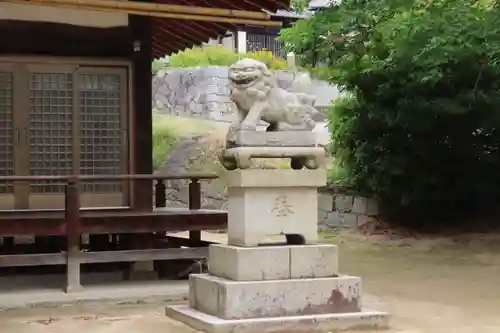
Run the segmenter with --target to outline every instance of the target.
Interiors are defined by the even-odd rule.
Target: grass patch
[[[225,128],[226,124],[218,125],[213,122],[200,119],[188,118],[174,116],[170,116],[153,113],[153,166],[155,171],[166,162],[169,153],[172,148],[181,138],[202,135],[209,138],[203,142],[199,152],[202,163],[194,163],[199,165],[189,169],[196,169],[196,171],[208,171],[203,168],[206,167],[211,171],[216,160],[216,152],[217,141],[225,137],[226,130]],[[213,163],[206,163],[207,159],[212,160]],[[209,151],[214,150],[214,152]]]
[[[327,166],[328,183],[330,184],[339,185],[350,185],[349,180],[349,175],[346,169],[342,167],[338,161],[334,158],[331,158]]]
[[[171,130],[169,125],[161,118],[164,116],[153,115],[153,130],[152,134],[153,138],[153,170],[157,170],[165,161],[171,148],[177,140],[177,136]]]

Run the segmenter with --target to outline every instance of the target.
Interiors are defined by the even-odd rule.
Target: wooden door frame
[[[107,67],[101,67],[82,65],[76,71],[75,76],[83,74],[95,74],[118,75],[120,79],[120,91],[125,95],[120,97],[120,114],[121,148],[121,167],[124,173],[130,172],[130,144],[131,140],[129,128],[131,127],[129,118],[130,110],[127,106],[129,102],[129,96],[127,78],[127,68]],[[121,194],[122,198],[121,205],[125,207],[130,204],[130,181],[123,181]],[[86,196],[86,193],[82,193],[82,205],[92,206],[92,198],[86,198],[89,196],[97,196],[100,194],[93,192]],[[78,157],[77,155],[78,163],[80,160],[80,140],[80,135],[74,135],[74,141],[78,147]],[[74,126],[78,132],[81,128],[80,122],[78,118],[78,110],[76,110],[75,115],[76,121]],[[76,109],[78,109],[79,103],[74,103]],[[79,80],[75,80],[75,87]],[[79,89],[74,89],[75,93],[77,93]],[[80,173],[79,169],[75,171]]]
[[[74,73],[77,69],[77,65],[65,64],[42,64],[31,62],[23,64],[28,75],[27,80],[27,90],[18,92],[18,94],[22,96],[21,100],[26,101],[30,100],[31,89],[30,85],[31,81],[31,75],[35,73],[40,74],[66,74],[74,77]],[[57,206],[63,207],[64,203],[64,192],[45,193],[31,192],[29,184],[23,187],[20,199],[25,206],[20,208],[27,209],[36,208],[40,202],[40,206],[52,208],[53,202]],[[21,171],[27,175],[30,175],[31,152],[30,143],[31,137],[29,133],[31,130],[31,105],[28,101],[25,116],[25,122],[23,125],[23,129],[25,144],[25,149],[27,149],[27,158],[22,166],[23,168]],[[75,165],[75,147],[73,144],[75,136],[78,132],[74,132],[74,126],[72,127],[72,134],[71,149],[73,157],[71,161],[72,165],[72,171],[74,172],[77,165]],[[73,118],[75,111],[75,102],[73,98],[75,90],[75,82],[72,82],[72,103],[70,108]]]
[[[11,96],[12,138],[12,156],[13,172],[15,175],[16,169],[16,164],[23,160],[21,156],[17,156],[18,151],[17,147],[19,139],[18,131],[16,128],[18,121],[16,121],[16,101],[15,95],[16,85],[16,79],[14,74],[16,68],[15,64],[8,64],[0,63],[0,72],[10,73],[11,77]],[[19,190],[19,183],[12,183],[12,193],[4,193],[0,194],[0,209],[12,209],[17,208],[18,204],[16,201],[16,194]]]
[[[20,170],[29,175],[29,141],[28,136],[23,136],[20,127],[24,126],[24,130],[29,131],[29,115],[30,73],[37,69],[42,73],[65,72],[73,75],[73,98],[72,109],[73,119],[72,138],[73,172],[79,173],[80,147],[80,122],[78,118],[78,74],[85,73],[116,74],[120,75],[120,91],[124,93],[120,98],[121,107],[122,155],[122,168],[125,173],[131,172],[133,166],[132,161],[133,155],[131,151],[133,139],[132,134],[133,105],[132,100],[133,93],[131,84],[132,66],[131,61],[79,58],[61,58],[26,56],[1,56],[0,61],[0,70],[4,68],[9,69],[13,77],[13,136],[17,129],[19,140],[13,137],[14,150],[17,148],[17,155],[14,151],[14,173],[18,175]],[[29,184],[16,184],[13,195],[16,209],[24,209],[29,208],[30,195]],[[122,206],[129,206],[132,201],[130,184],[124,184],[121,194],[122,200]],[[87,202],[94,202],[98,204],[102,201],[82,198],[83,205]],[[57,201],[64,202],[62,195]]]

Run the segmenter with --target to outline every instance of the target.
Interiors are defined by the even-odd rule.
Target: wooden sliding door
[[[114,175],[125,174],[129,172],[128,117],[127,107],[128,101],[126,72],[118,69],[107,69],[84,67],[80,67],[77,73],[77,111],[76,128],[79,132],[75,136],[75,151],[78,151],[75,159],[79,169],[79,174],[86,175]],[[82,202],[89,206],[101,206],[104,202],[108,206],[119,206],[128,205],[128,189],[127,182],[117,181],[107,181],[84,184]]]
[[[0,174],[33,175],[110,175],[128,173],[129,160],[128,153],[128,101],[127,68],[96,66],[77,64],[43,64],[32,62],[5,65],[8,70],[3,78],[0,66],[0,128],[10,129],[0,134]],[[18,183],[11,187],[0,184],[0,196],[5,194],[16,208],[47,209],[60,208],[64,207],[64,185],[52,182],[41,182],[29,184]],[[85,184],[81,187],[81,206],[107,207],[128,205],[127,183],[122,182],[99,181]],[[12,80],[16,83],[14,88],[9,84]]]

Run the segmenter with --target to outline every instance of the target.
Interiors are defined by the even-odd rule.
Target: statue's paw
[[[225,169],[230,171],[234,170],[238,168],[238,164],[236,159],[232,156],[219,156],[219,160],[222,165]]]
[[[240,130],[247,131],[256,131],[256,124],[245,123],[241,123],[240,126]]]
[[[251,156],[246,154],[241,154],[241,153],[236,156],[236,160],[237,166],[241,169],[247,169],[251,167],[252,165]]]

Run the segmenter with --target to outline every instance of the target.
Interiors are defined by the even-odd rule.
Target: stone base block
[[[303,315],[293,316],[227,320],[203,313],[186,305],[174,305],[166,308],[166,315],[174,319],[184,323],[196,329],[211,333],[261,333],[265,332],[282,333],[328,333],[351,331],[349,332],[374,331],[381,331],[389,328],[389,314],[382,312],[365,310],[357,313],[326,314],[318,315]]]
[[[229,245],[246,246],[257,246],[264,239],[269,236],[288,234],[301,235],[303,239],[302,244],[314,244],[318,241],[317,226],[317,209],[318,201],[317,188],[326,184],[326,170],[236,170],[222,173],[221,177],[228,187],[228,241]]]
[[[246,248],[220,244],[209,245],[209,272],[215,276],[236,281],[251,281],[307,278],[334,277],[338,275],[338,257],[337,246],[329,244],[264,246]]]
[[[276,280],[264,281],[233,281],[220,278],[207,274],[192,274],[189,278],[189,299],[191,307],[203,312],[225,319],[235,319],[300,315],[357,312],[361,311],[361,282],[359,277],[344,276],[329,278]]]
[[[316,133],[309,131],[281,131],[273,132],[241,131],[237,131],[234,135],[234,146],[249,146],[264,147],[268,146],[273,147],[312,147],[316,145]]]

